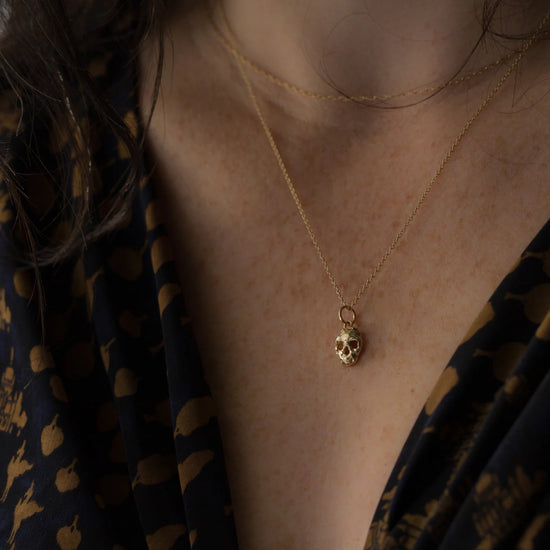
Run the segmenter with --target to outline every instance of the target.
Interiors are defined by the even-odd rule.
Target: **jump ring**
[[[352,328],[355,322],[356,318],[356,313],[352,306],[345,304],[340,308],[339,313],[339,318],[346,328]],[[351,320],[347,320],[343,318],[343,311],[347,311],[351,312],[352,316]]]

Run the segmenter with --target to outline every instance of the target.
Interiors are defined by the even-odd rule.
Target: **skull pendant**
[[[362,348],[362,338],[360,332],[354,328],[343,328],[339,336],[337,337],[335,345],[335,350],[342,362],[343,366],[352,366],[357,362]]]

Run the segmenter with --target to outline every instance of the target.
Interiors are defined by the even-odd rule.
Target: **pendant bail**
[[[345,329],[349,329],[353,328],[356,318],[356,313],[352,306],[348,305],[349,304],[345,304],[340,307],[339,313],[339,318],[342,323]],[[351,312],[351,320],[344,319],[343,314],[344,311],[348,311]]]

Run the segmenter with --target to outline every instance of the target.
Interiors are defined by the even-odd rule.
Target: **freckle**
[[[410,391],[411,394],[414,394],[415,392],[415,388],[411,388]]]

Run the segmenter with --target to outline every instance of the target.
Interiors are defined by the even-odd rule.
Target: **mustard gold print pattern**
[[[20,268],[14,270],[13,277],[13,281],[14,289],[18,296],[25,299],[30,300],[33,295],[33,290],[35,286],[35,282],[31,274],[28,269]]]
[[[389,524],[389,519],[390,507],[395,495],[397,487],[393,486],[392,488],[387,487],[382,496],[378,505],[377,514],[370,527],[365,545],[365,549],[376,550],[383,548],[389,548]]]
[[[535,516],[528,528],[527,528],[518,544],[518,550],[532,550],[538,545],[536,541],[537,541],[546,528],[550,527],[550,512]]]
[[[178,539],[180,539],[186,535],[186,527],[182,524],[177,524],[175,525],[168,525],[160,529],[153,534],[148,536],[146,540],[149,550],[163,550],[167,548],[172,548]]]
[[[459,475],[464,462],[473,448],[477,437],[490,410],[490,404],[486,403],[473,403],[471,409],[468,414],[460,418],[460,422],[453,422],[442,428],[440,434],[440,438],[442,449],[451,459],[452,468],[449,472],[449,484],[452,484],[455,475]]]
[[[175,459],[175,455],[153,455],[140,461],[137,465],[137,472],[133,480],[133,486],[140,485],[157,485],[167,481],[176,475],[177,471],[177,467]]]
[[[76,457],[69,466],[65,468],[62,468],[57,472],[55,480],[55,485],[58,491],[62,493],[74,490],[79,486],[80,480],[75,468],[77,461]]]
[[[444,371],[428,399],[425,405],[425,411],[428,415],[432,413],[452,388],[458,384],[458,377],[456,369],[449,365]]]
[[[82,535],[77,526],[79,517],[78,514],[71,525],[63,527],[57,532],[56,539],[58,545],[61,550],[77,550],[82,542]]]
[[[412,431],[388,482],[387,489],[377,509],[365,546],[369,550],[387,550],[397,548],[434,549],[466,549],[527,548],[542,550],[550,547],[550,524],[542,519],[550,512],[549,468],[550,464],[550,341],[548,333],[550,273],[548,267],[550,244],[550,221],[537,235],[514,268],[501,283],[457,349],[428,400]]]
[[[9,332],[11,323],[11,312],[9,308],[6,304],[5,295],[5,289],[0,289],[0,330]]]
[[[178,470],[182,494],[184,493],[191,482],[197,478],[205,466],[214,459],[214,453],[209,450],[195,452],[187,457],[184,462],[180,463],[178,466]]]
[[[540,324],[548,312],[550,305],[550,284],[539,284],[529,290],[529,292],[522,294],[508,294],[507,298],[520,301],[523,305],[524,312],[527,318],[534,323]]]
[[[39,373],[46,369],[52,368],[56,367],[51,353],[43,345],[39,345],[34,347],[30,350],[29,357],[31,368],[34,373]]]
[[[502,346],[497,350],[493,352],[485,352],[481,351],[478,353],[486,355],[492,359],[492,363],[493,373],[496,378],[502,381],[506,380],[518,361],[525,352],[526,348],[525,344],[517,342],[508,342]]]
[[[10,433],[14,431],[19,435],[27,422],[27,415],[23,408],[23,393],[15,388],[15,371],[13,367],[9,366],[4,369],[1,375],[0,382],[0,431]]]
[[[64,438],[63,430],[58,425],[59,416],[57,414],[50,424],[46,425],[43,429],[41,435],[41,443],[42,453],[45,457],[51,455],[57,448],[63,444]]]
[[[9,492],[16,478],[21,476],[32,469],[34,465],[25,460],[24,457],[26,445],[24,440],[21,446],[10,460],[7,466],[7,470],[6,471],[7,477],[2,494],[0,498],[0,502],[5,502]]]
[[[434,500],[429,502],[425,505],[423,514],[404,514],[399,531],[392,534],[392,538],[395,548],[401,548],[405,550],[413,549],[429,520],[432,516],[438,505],[437,501]]]
[[[472,518],[481,541],[476,550],[488,550],[494,548],[503,541],[507,539],[508,534],[513,531],[526,512],[526,508],[532,500],[535,495],[543,489],[547,474],[543,471],[536,472],[531,478],[522,468],[518,466],[514,472],[502,484],[496,474],[484,474],[479,480],[475,488],[476,512]]]
[[[12,544],[15,540],[17,534],[23,522],[24,521],[43,511],[44,507],[39,505],[36,501],[32,500],[34,493],[34,481],[21,499],[19,499],[16,505],[13,513],[14,517],[13,522],[13,526],[7,541],[8,544]]]
[[[209,396],[205,397],[190,399],[182,408],[177,415],[174,435],[188,436],[196,429],[206,424],[211,418],[215,417],[215,407],[213,399]]]

